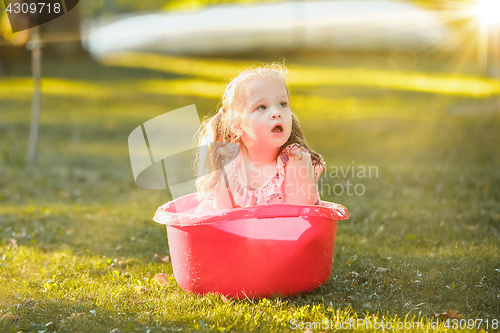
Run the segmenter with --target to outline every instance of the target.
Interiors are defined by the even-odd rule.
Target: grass
[[[177,58],[177,66],[164,68],[162,60],[148,62],[150,69],[95,64],[45,61],[38,165],[31,167],[25,163],[31,96],[28,67],[18,67],[12,77],[0,77],[0,331],[7,332],[101,332],[224,331],[245,332],[306,331],[336,330],[335,323],[355,323],[344,326],[347,331],[378,331],[376,323],[390,323],[394,328],[386,331],[446,331],[456,325],[470,331],[496,331],[493,320],[500,320],[500,157],[497,144],[500,140],[500,116],[497,97],[490,95],[500,81],[478,79],[470,76],[422,71],[400,72],[378,63],[377,68],[358,68],[350,57],[330,62],[324,56],[319,63],[312,55],[286,59],[296,79],[291,84],[292,103],[311,146],[324,155],[329,167],[321,182],[322,198],[344,204],[349,210],[352,218],[339,224],[332,275],[328,283],[311,293],[288,298],[225,299],[219,295],[194,295],[183,292],[174,281],[171,264],[155,259],[169,254],[165,230],[150,219],[156,208],[168,199],[163,192],[139,189],[134,183],[128,156],[127,136],[139,124],[165,112],[194,103],[201,114],[214,112],[223,83],[231,77],[219,68],[229,62]],[[452,93],[431,86],[425,91],[412,84],[400,85],[402,77],[414,76],[438,84],[443,77],[458,88]],[[350,72],[342,68],[352,68],[357,73],[382,73],[345,83]],[[310,73],[328,72],[327,80],[310,84]],[[169,286],[159,285],[153,277],[162,272],[168,274]],[[241,69],[252,63],[242,59],[228,63]],[[467,91],[467,85],[477,82],[475,94]],[[359,171],[371,167],[371,177]],[[201,66],[198,71],[185,72],[192,66]],[[425,326],[411,328],[418,321]]]

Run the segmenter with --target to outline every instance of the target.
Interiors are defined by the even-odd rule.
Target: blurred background
[[[168,111],[195,104],[201,118],[215,113],[226,83],[240,71],[254,64],[284,61],[290,71],[288,78],[292,110],[296,113],[310,146],[323,155],[329,167],[320,182],[321,198],[346,205],[352,218],[339,224],[335,269],[355,255],[366,270],[386,265],[398,273],[401,260],[412,264],[405,275],[393,279],[410,284],[405,289],[415,293],[413,304],[426,304],[411,308],[401,297],[388,298],[372,309],[370,294],[350,303],[356,311],[440,313],[451,308],[464,313],[498,314],[498,283],[492,282],[494,289],[476,288],[480,278],[497,274],[500,225],[500,83],[499,0],[344,0],[322,1],[114,0],[83,0],[67,14],[39,27],[39,40],[31,29],[13,33],[9,24],[26,25],[26,16],[9,23],[4,6],[0,2],[0,238],[5,247],[12,238],[19,244],[54,252],[67,250],[77,255],[135,257],[148,263],[153,255],[167,250],[164,228],[151,220],[156,208],[171,198],[164,192],[140,189],[134,182],[127,143],[128,135],[141,124]],[[445,289],[441,281],[451,284],[457,262],[467,275],[470,294]],[[427,286],[410,287],[417,269],[429,276]],[[378,173],[358,174],[359,167],[375,167]],[[356,173],[341,173],[340,168],[356,167]],[[421,290],[427,290],[428,301],[419,301]],[[26,273],[21,279],[38,279]]]
[[[247,52],[275,52],[320,51],[334,53],[349,52],[387,53],[392,59],[393,66],[397,66],[397,59],[404,58],[415,66],[422,55],[432,56],[435,60],[446,58],[446,67],[457,66],[454,70],[467,70],[472,74],[499,77],[499,60],[498,3],[492,0],[346,0],[316,1],[182,0],[163,1],[153,0],[138,2],[123,0],[89,0],[81,3],[67,14],[40,27],[45,53],[51,57],[75,57],[90,54],[94,60],[116,51],[136,51],[183,55],[235,55]],[[12,23],[8,19],[6,11],[2,8],[0,31],[1,51],[1,73],[7,73],[14,64],[24,61],[30,48],[31,28],[15,34],[10,26],[23,27],[30,18],[27,14],[12,15]]]
[[[447,57],[447,66],[472,62],[477,73],[495,77],[499,75],[499,54],[498,19],[495,14],[498,4],[492,0],[346,0],[324,1],[222,1],[218,0],[190,1],[147,1],[90,0],[81,3],[67,14],[51,22],[41,25],[45,54],[52,56],[75,57],[89,52],[94,59],[115,51],[140,51],[187,55],[205,55],[236,54],[244,52],[296,52],[300,50],[307,50],[337,52],[354,51],[389,53],[394,58],[407,58],[416,66],[418,54],[431,52],[437,58]],[[12,33],[9,23],[22,27],[29,15],[18,14],[13,22],[9,22],[6,11],[2,10],[1,27],[1,71],[6,74],[13,64],[25,60],[32,30]]]

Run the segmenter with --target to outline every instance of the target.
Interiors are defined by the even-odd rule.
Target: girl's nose
[[[279,111],[275,108],[274,107],[271,111],[271,119],[275,119],[281,117],[281,115]]]

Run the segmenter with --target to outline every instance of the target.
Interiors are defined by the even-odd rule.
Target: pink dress
[[[225,168],[229,183],[229,186],[235,202],[238,207],[248,207],[260,205],[269,205],[275,203],[280,203],[283,196],[283,184],[286,174],[285,169],[292,157],[301,158],[302,151],[310,158],[308,150],[296,144],[291,144],[285,148],[277,158],[276,173],[263,185],[259,187],[253,187],[246,184],[242,178],[241,172],[242,158],[241,152],[232,162],[230,162]],[[316,165],[315,170],[316,177],[318,180],[324,167],[320,165]],[[321,205],[319,193],[317,192],[314,199],[315,205]]]

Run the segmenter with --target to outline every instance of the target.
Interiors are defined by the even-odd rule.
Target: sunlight
[[[492,79],[482,79],[459,75],[439,74],[385,70],[379,70],[364,68],[353,69],[349,68],[303,66],[289,64],[290,74],[286,81],[292,86],[352,86],[375,87],[399,90],[426,92],[447,95],[456,95],[480,97],[492,96],[500,93],[500,81]],[[240,69],[248,66],[250,62],[233,62],[218,60],[217,61],[140,53],[118,53],[106,56],[102,61],[105,65],[134,68],[147,68],[153,70],[187,76],[192,76],[196,78],[163,82],[159,82],[150,80],[144,83],[148,89],[156,93],[167,94],[171,92],[175,94],[198,95],[202,97],[210,97],[219,98],[218,91],[222,91],[223,85],[219,83],[225,80]],[[203,81],[203,79],[216,80],[220,82]]]
[[[484,24],[493,24],[500,23],[500,1],[496,0],[479,0],[477,4],[472,11],[476,15],[477,15],[480,20]]]
[[[250,61],[210,60],[211,61],[192,58],[187,58],[156,54],[136,52],[119,52],[107,54],[100,59],[101,63],[108,66],[115,66],[131,68],[143,68],[152,70],[179,74],[189,76],[202,77],[214,80],[227,81],[236,76],[242,69],[247,68],[253,64]]]
[[[224,84],[220,81],[210,81],[198,79],[158,80],[154,79],[146,80],[132,80],[110,81],[103,83],[98,83],[90,81],[72,80],[68,80],[56,78],[44,78],[42,92],[44,95],[51,96],[102,99],[118,98],[123,95],[128,95],[136,93],[142,94],[165,95],[177,95],[192,96],[208,98],[220,98],[224,91]],[[0,98],[24,100],[32,94],[32,78],[0,78]]]
[[[471,13],[476,16],[479,24],[478,31],[478,59],[481,71],[485,74],[494,77],[499,77],[500,75],[499,45],[500,23],[500,1],[496,0],[478,0],[477,4],[472,8]]]
[[[458,40],[460,44],[460,52],[456,52],[453,57],[457,60],[457,67],[465,65],[471,57],[475,55],[477,59],[477,68],[479,76],[495,78],[500,77],[500,14],[500,0],[469,0],[464,2],[452,1],[443,1],[443,5],[441,13],[441,21],[456,25],[449,40]]]
[[[103,83],[96,83],[91,81],[73,80],[68,80],[57,78],[44,78],[43,83],[42,93],[49,96],[80,97],[100,99],[118,98],[122,96],[136,93],[158,95],[179,95],[218,99],[223,95],[224,85],[222,78],[227,76],[229,72],[236,70],[234,64],[227,64],[225,69],[216,61],[214,65],[209,61],[196,59],[167,57],[174,63],[184,66],[155,66],[151,63],[140,61],[128,61],[124,64],[123,59],[115,63],[109,58],[106,65],[143,68],[147,66],[152,69],[182,75],[192,75],[196,77],[173,80],[162,80],[152,79],[146,80],[110,81]],[[360,68],[351,69],[341,68],[289,65],[291,73],[287,81],[292,86],[298,87],[317,86],[330,86],[373,87],[406,91],[417,91],[437,94],[479,97],[486,97],[500,94],[500,80],[480,78],[459,75],[383,70]],[[22,99],[31,95],[32,83],[31,78],[0,79],[0,98],[17,99]],[[220,79],[212,81],[216,76]],[[214,66],[217,70],[213,71]]]

